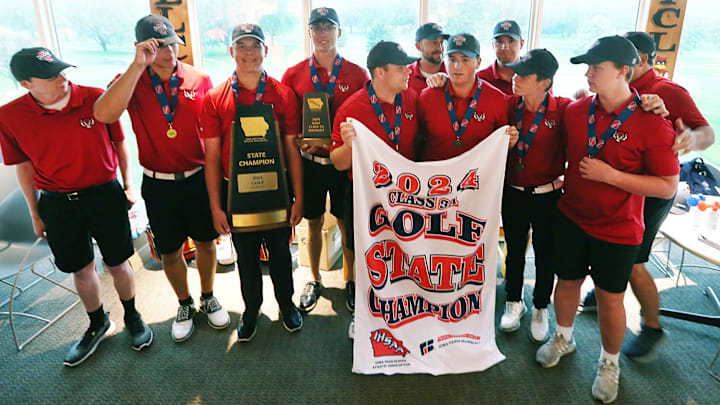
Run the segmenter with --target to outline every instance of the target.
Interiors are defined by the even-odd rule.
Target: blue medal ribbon
[[[172,129],[172,124],[174,120],[174,115],[178,102],[178,97],[179,81],[176,69],[173,73],[170,79],[170,101],[169,103],[160,77],[148,65],[147,71],[152,83],[154,91],[161,107],[162,112],[171,129]]]
[[[311,76],[311,80],[316,91],[325,91],[328,95],[329,98],[332,98],[334,93],[342,61],[341,55],[337,54],[334,60],[332,71],[327,84],[325,88],[323,88],[316,66],[315,67],[314,57],[311,55],[309,59],[309,68]]]
[[[263,98],[267,82],[267,76],[264,70],[261,75],[257,86],[255,99],[254,101],[254,105],[261,105]],[[239,81],[236,72],[234,71],[231,78],[231,86],[237,103],[239,96]]]
[[[468,127],[477,107],[479,98],[481,94],[483,84],[481,79],[477,77],[477,82],[475,91],[461,122],[458,122],[458,118],[450,94],[450,81],[447,82],[445,88],[445,95],[448,112],[452,128],[456,136],[456,139],[454,145],[458,147],[462,147],[463,143],[461,138],[464,132]]]
[[[593,157],[604,147],[608,140],[616,131],[620,129],[623,124],[640,105],[641,101],[640,97],[636,91],[633,98],[633,99],[617,117],[604,132],[598,140],[596,129],[596,120],[595,116],[596,106],[596,100],[597,96],[593,96],[589,107],[588,118],[588,153],[589,157]]]
[[[522,96],[516,110],[516,126],[519,132],[519,139],[517,144],[519,159],[518,169],[523,171],[524,167],[522,160],[526,155],[530,147],[546,113],[549,101],[549,96],[546,94],[544,99],[537,111],[527,132],[523,133],[523,112],[525,104]]]
[[[395,149],[399,152],[399,143],[401,131],[402,105],[402,99],[400,93],[396,94],[394,101],[395,115],[395,129],[391,128],[380,104],[380,101],[371,83],[368,85],[368,93],[370,101],[376,115],[388,138],[395,145]]]

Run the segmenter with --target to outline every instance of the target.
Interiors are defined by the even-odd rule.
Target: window
[[[679,48],[679,52],[674,72],[673,80],[680,84],[690,93],[699,109],[716,132],[716,143],[701,154],[716,165],[720,164],[720,111],[716,106],[715,96],[720,93],[720,46],[720,29],[715,20],[716,14],[707,12],[717,6],[717,2],[710,0],[692,0],[687,5]],[[680,157],[684,160],[688,157]]]
[[[546,48],[552,52],[559,62],[559,69],[555,77],[553,91],[556,95],[569,97],[578,89],[588,87],[584,75],[588,67],[584,64],[574,65],[569,62],[570,57],[586,52],[595,39],[605,36],[619,34],[629,31],[634,30],[639,7],[638,0],[607,0],[600,2],[574,2],[571,7],[565,0],[545,0],[542,12],[542,29],[539,47]]]
[[[531,4],[531,0],[499,0],[478,2],[477,0],[448,0],[444,1],[430,0],[429,21],[439,23],[447,34],[453,35],[462,32],[467,32],[475,36],[481,44],[481,69],[495,62],[495,56],[493,47],[492,36],[494,26],[499,22],[506,19],[513,19],[520,25],[525,42],[525,46],[521,52],[522,55],[527,51]]]
[[[116,75],[125,71],[134,58],[135,27],[137,20],[150,13],[149,2],[145,0],[128,0],[116,3],[91,0],[52,0],[52,9],[60,51],[58,56],[65,61],[78,67],[66,69],[68,78],[78,84],[105,88]],[[125,111],[120,119],[130,150],[131,173],[135,187],[139,189],[142,173],[138,160],[137,144],[132,133],[132,126],[128,115]]]
[[[311,8],[324,7],[334,8],[337,12],[341,23],[342,35],[338,43],[339,52],[342,56],[365,68],[369,50],[381,40],[398,42],[410,56],[417,55],[414,44],[414,33],[419,24],[418,0],[399,0],[395,1],[379,0],[367,0],[363,1],[349,0],[313,0]],[[307,21],[303,22],[307,27]]]
[[[296,63],[305,57],[304,44],[305,36],[301,28],[302,12],[302,2],[294,0],[248,1],[217,0],[198,2],[198,15],[203,63],[203,68],[211,77],[214,85],[218,85],[229,77],[235,68],[234,61],[229,54],[230,39],[233,28],[238,24],[246,22],[256,23],[262,28],[268,49],[268,56],[265,62],[265,68],[269,75],[279,80],[287,67]]]
[[[27,47],[40,46],[33,7],[33,3],[29,1],[13,2],[0,2],[0,13],[3,17],[0,23],[0,106],[22,95],[26,92],[15,80],[10,71],[9,64],[11,56],[22,48]]]

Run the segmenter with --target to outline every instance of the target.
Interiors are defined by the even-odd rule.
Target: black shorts
[[[196,241],[203,242],[211,241],[219,236],[214,227],[203,169],[183,180],[175,181],[154,179],[145,175],[142,184],[142,196],[145,201],[149,222],[154,235],[157,249],[160,254],[170,254],[180,249],[188,236]]]
[[[349,182],[347,171],[337,171],[332,164],[325,165],[302,158],[303,166],[303,183],[304,201],[303,216],[308,219],[313,219],[321,217],[324,213],[326,209],[326,196],[329,191],[331,205],[330,212],[337,218],[343,219],[345,190]]]
[[[652,247],[655,237],[664,221],[672,208],[674,201],[674,197],[670,199],[663,199],[646,197],[644,205],[644,220],[645,230],[643,236],[643,240],[638,253],[635,263],[644,263],[648,262]]]
[[[55,193],[43,191],[38,203],[38,212],[45,225],[48,243],[53,253],[57,267],[63,272],[70,273],[79,271],[94,259],[94,251],[91,237],[96,240],[102,254],[104,262],[109,266],[117,266],[129,258],[134,252],[128,216],[127,201],[124,191],[118,181],[114,180],[108,183],[78,191],[77,195],[69,197],[66,193]]]
[[[353,185],[351,181],[349,181],[345,193],[345,210],[344,214],[345,230],[346,231],[345,238],[346,248],[354,252],[354,226],[353,213],[354,209],[353,198]]]
[[[612,293],[622,293],[626,289],[639,247],[639,245],[631,245],[617,244],[598,239],[589,235],[560,211],[556,209],[555,222],[553,230],[553,254],[556,271],[559,279],[570,280],[580,280],[590,275],[594,282],[596,287]]]

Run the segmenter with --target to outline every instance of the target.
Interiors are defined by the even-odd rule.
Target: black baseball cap
[[[312,10],[309,19],[308,24],[312,24],[318,22],[329,22],[339,26],[340,24],[338,14],[333,8],[321,7]]]
[[[34,47],[32,48],[24,48],[17,52],[11,57],[10,64],[11,73],[18,82],[24,80],[29,80],[34,77],[41,79],[51,79],[57,76],[60,72],[69,67],[76,67],[59,59],[48,49],[43,47]]]
[[[419,60],[419,58],[409,56],[398,43],[390,41],[379,41],[369,52],[367,58],[367,64],[368,70],[372,72],[374,68],[381,67],[390,64],[405,66]]]
[[[162,39],[165,41],[160,46],[166,46],[176,44],[185,45],[184,41],[178,36],[169,20],[163,16],[150,14],[140,19],[136,24],[135,31],[136,41],[141,42],[145,41],[151,38]]]
[[[493,38],[497,38],[500,36],[506,35],[518,40],[522,39],[521,31],[520,27],[516,21],[512,20],[505,20],[496,24],[494,28],[493,34]]]
[[[472,35],[468,33],[460,33],[452,36],[448,39],[446,52],[448,55],[455,52],[459,52],[469,57],[476,58],[480,56],[480,45],[477,39]]]
[[[606,61],[610,61],[629,66],[635,66],[639,61],[639,57],[636,47],[627,39],[616,35],[601,38],[596,41],[585,54],[579,55],[571,58],[570,62],[574,64],[579,64],[583,63],[590,64],[597,64]]]
[[[648,54],[650,58],[654,58],[656,55],[656,44],[654,40],[650,35],[645,32],[633,31],[624,34],[623,37],[629,40],[635,46],[639,53],[643,53]]]
[[[541,74],[546,77],[553,78],[559,66],[558,62],[552,53],[546,49],[535,49],[531,50],[521,58],[519,62],[506,65],[520,76],[527,76],[533,74]]]
[[[265,44],[265,39],[264,34],[262,30],[259,25],[250,23],[244,23],[236,26],[233,30],[231,40],[233,44],[237,41],[243,38],[248,37],[252,37],[258,39],[261,43]]]
[[[449,34],[444,33],[442,28],[439,24],[430,22],[420,26],[416,31],[415,36],[415,41],[418,42],[424,39],[433,40],[441,36],[445,41],[449,38]]]

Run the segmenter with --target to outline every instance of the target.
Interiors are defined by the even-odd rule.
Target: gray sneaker
[[[104,324],[98,328],[89,327],[82,337],[82,339],[75,344],[73,346],[67,354],[64,360],[64,365],[68,367],[74,367],[82,363],[94,353],[100,343],[111,334],[115,331],[115,323],[108,318],[107,312],[105,315],[106,318]]]
[[[617,398],[619,382],[619,377],[620,373],[618,365],[617,365],[606,359],[602,359],[599,363],[596,376],[592,388],[592,394],[594,398],[605,404],[613,402]]]
[[[574,337],[568,342],[560,333],[556,333],[553,337],[540,347],[536,353],[536,361],[541,364],[545,368],[549,368],[555,366],[563,355],[574,352],[576,348]]]

